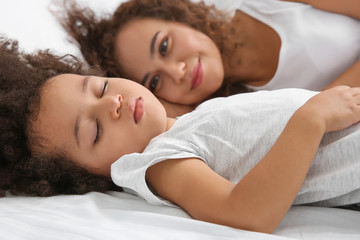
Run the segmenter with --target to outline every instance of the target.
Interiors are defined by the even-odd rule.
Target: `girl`
[[[163,0],[130,0],[120,5],[110,18],[104,17],[98,19],[90,9],[82,9],[75,5],[68,6],[62,23],[69,33],[79,44],[82,53],[90,65],[100,65],[108,76],[120,76],[135,80],[151,90],[158,98],[174,104],[174,109],[179,110],[178,115],[191,109],[206,99],[216,96],[225,96],[244,91],[298,87],[317,91],[337,85],[359,86],[360,68],[360,23],[359,19],[360,11],[357,1],[306,1],[320,8],[348,15],[352,17],[322,11],[303,4],[271,0],[214,1],[217,6],[230,6],[231,16],[203,3],[193,3],[188,0],[167,1]],[[184,110],[178,104],[185,105]]]
[[[292,204],[315,204],[329,206],[354,204],[360,202],[360,166],[358,158],[360,151],[358,144],[360,125],[356,124],[360,119],[360,88],[338,87],[319,93],[296,89],[287,89],[270,92],[265,91],[238,95],[210,100],[202,104],[194,111],[181,117],[177,120],[167,117],[164,108],[153,94],[140,84],[125,79],[73,74],[80,71],[78,64],[72,60],[53,57],[47,52],[34,55],[19,54],[15,46],[6,41],[1,44],[1,97],[1,189],[40,195],[62,194],[111,189],[110,178],[118,185],[134,191],[151,203],[182,207],[196,219],[254,231],[272,232],[280,222]]]
[[[53,154],[34,154],[30,148],[36,146],[40,149],[45,146],[46,141],[40,138],[33,126],[38,114],[41,101],[40,92],[45,89],[47,80],[59,74],[66,73],[88,74],[88,71],[82,70],[80,62],[71,56],[57,57],[46,51],[35,54],[26,54],[19,51],[17,43],[0,36],[0,135],[0,196],[4,196],[7,189],[14,194],[23,193],[47,196],[58,194],[80,194],[91,191],[99,191],[103,192],[115,188],[108,178],[92,174],[77,166],[65,156],[64,152],[58,151]]]

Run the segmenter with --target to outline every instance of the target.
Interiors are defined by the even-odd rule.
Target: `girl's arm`
[[[360,19],[360,7],[359,0],[282,0],[284,1],[299,2],[311,5],[316,8],[318,8],[327,11],[341,14],[349,16],[358,19]]]
[[[335,80],[323,90],[329,89],[335,86],[342,85],[346,85],[352,87],[360,87],[360,60],[354,64],[346,71],[342,74]]]
[[[205,163],[198,159],[169,160],[156,164],[148,169],[146,177],[159,195],[171,201],[185,209],[188,213],[196,219],[248,230],[271,233],[279,224],[287,212],[294,200],[306,176],[324,133],[341,129],[351,125],[360,120],[360,92],[359,88],[338,87],[321,93],[313,97],[293,115],[275,144],[260,162],[236,185],[223,178],[211,170]]]

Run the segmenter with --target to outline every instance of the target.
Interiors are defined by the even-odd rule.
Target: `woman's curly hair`
[[[208,6],[201,2],[196,4],[188,0],[130,0],[121,4],[112,15],[97,18],[92,10],[88,8],[82,8],[73,1],[69,1],[65,2],[64,7],[66,11],[65,16],[58,16],[62,25],[69,34],[76,40],[85,59],[91,65],[99,65],[105,72],[107,76],[129,77],[124,75],[120,65],[117,62],[114,49],[115,49],[116,37],[119,31],[128,23],[135,19],[150,18],[183,23],[192,27],[208,35],[216,44],[220,50],[223,49],[224,34],[218,34],[223,31],[225,26],[225,22],[229,19],[227,15],[219,11],[213,6]]]
[[[81,62],[71,55],[66,55],[62,57],[56,57],[48,51],[39,51],[33,54],[24,53],[19,50],[18,43],[0,35],[0,196],[5,196],[7,191],[13,194],[25,194],[41,196],[47,196],[59,194],[80,194],[92,191],[105,191],[115,189],[113,183],[107,178],[91,174],[82,168],[77,166],[62,153],[46,154],[33,154],[30,146],[43,147],[43,140],[36,136],[33,125],[38,115],[40,102],[41,92],[46,85],[47,80],[59,74],[67,73],[84,74],[89,72],[83,70]]]
[[[243,40],[235,26],[228,23],[233,20],[227,13],[217,10],[214,5],[209,6],[202,2],[194,3],[189,0],[130,0],[121,4],[112,15],[108,15],[97,17],[91,9],[77,5],[73,0],[69,0],[64,2],[65,13],[55,13],[63,27],[78,44],[81,52],[87,62],[93,66],[100,66],[106,76],[131,78],[131,76],[127,76],[118,61],[115,55],[115,47],[117,35],[125,25],[135,19],[140,19],[149,18],[182,23],[192,27],[202,32],[211,38],[217,46],[223,56],[227,56],[232,64],[237,61],[234,51],[243,45]],[[248,91],[241,81],[235,81],[229,78],[224,80],[223,84],[219,90],[209,97],[225,96]]]

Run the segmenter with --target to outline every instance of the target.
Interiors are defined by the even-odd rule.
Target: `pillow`
[[[35,1],[23,0],[12,0],[10,1],[1,1],[0,6],[0,33],[11,39],[18,40],[21,49],[27,52],[32,52],[38,49],[42,49],[42,50],[50,48],[55,53],[61,55],[69,53],[80,57],[80,52],[75,44],[69,42],[69,37],[58,22],[55,16],[48,10],[56,7],[52,0],[39,0]],[[113,12],[123,0],[75,0],[81,5],[88,6],[92,9],[96,10],[96,14],[109,13]]]

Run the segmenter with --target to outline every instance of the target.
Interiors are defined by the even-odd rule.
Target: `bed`
[[[266,240],[279,239],[303,239],[308,240],[317,239],[360,239],[360,212],[342,209],[302,206],[292,207],[282,222],[273,234],[266,234],[251,232],[199,221],[193,219],[182,210],[178,208],[153,206],[138,197],[126,193],[118,192],[97,193],[92,192],[84,195],[65,195],[50,197],[8,196],[0,199],[0,239],[7,239],[148,239],[247,239],[262,239]],[[8,37],[19,40],[20,47],[26,51],[32,52],[37,49],[51,48],[56,54],[64,54],[69,53],[79,56],[79,52],[75,46],[69,43],[65,33],[48,10],[50,0],[39,0],[35,1],[21,0],[13,0],[0,2],[0,32],[5,33]],[[97,10],[99,14],[113,10],[122,0],[78,0]]]

